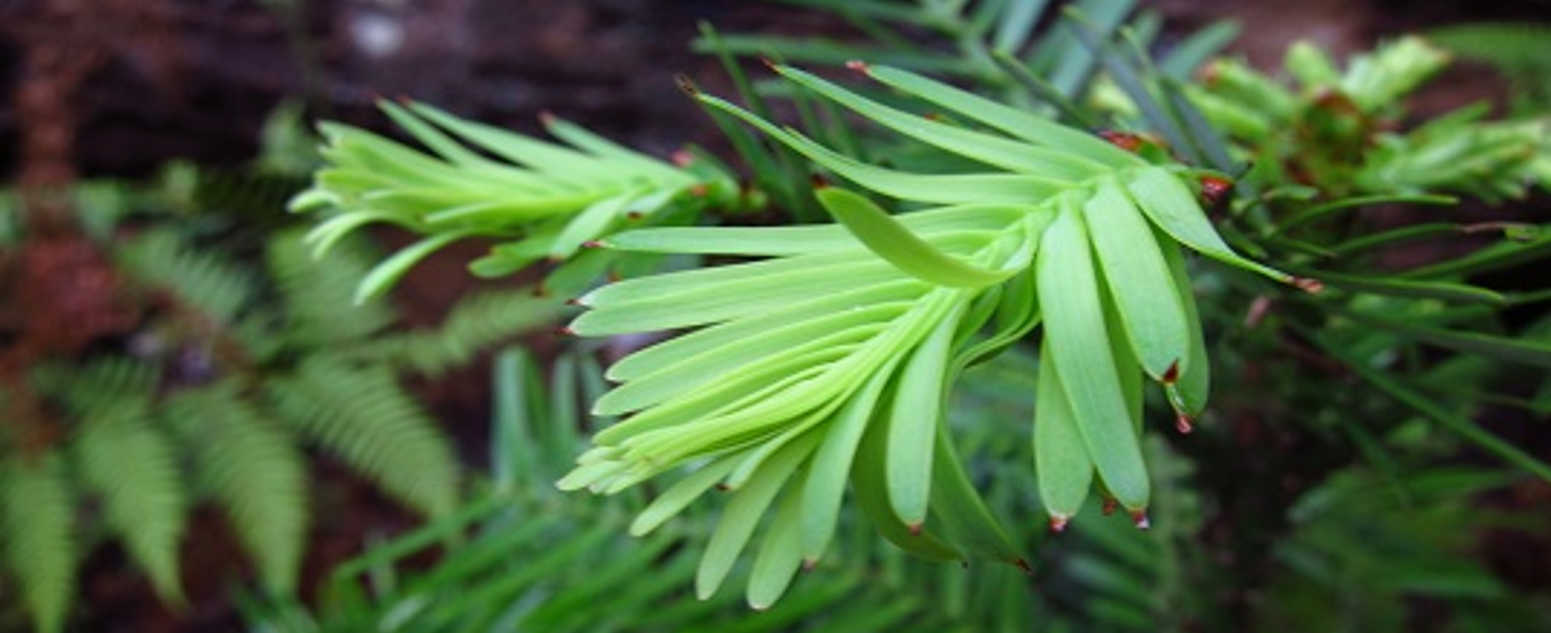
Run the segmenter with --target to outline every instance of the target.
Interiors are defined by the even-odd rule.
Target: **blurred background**
[[[324,117],[384,132],[392,128],[374,100],[407,97],[498,126],[538,135],[540,113],[552,112],[659,158],[692,141],[728,156],[726,142],[674,84],[675,74],[687,74],[707,92],[728,95],[732,89],[717,60],[690,47],[702,19],[724,32],[858,39],[855,29],[830,13],[777,3],[689,0],[0,0],[0,179],[4,184],[0,376],[19,385],[39,366],[62,363],[79,376],[83,359],[118,352],[159,366],[150,391],[217,382],[235,366],[260,376],[273,358],[325,355],[341,342],[319,335],[272,343],[286,352],[266,357],[268,339],[232,330],[251,361],[235,361],[179,313],[178,302],[142,293],[107,263],[110,258],[173,275],[205,265],[200,258],[153,262],[166,244],[137,242],[167,225],[221,256],[224,268],[263,268],[282,282],[240,292],[288,317],[279,241],[297,221],[284,212],[285,199],[305,185],[316,162],[306,122]],[[1284,568],[1265,552],[1272,535],[1291,530],[1283,513],[1350,456],[1315,451],[1321,440],[1282,425],[1297,412],[1245,410],[1241,419],[1220,422],[1251,464],[1227,467],[1211,449],[1197,449],[1213,505],[1188,545],[1243,581],[1196,600],[1197,608],[1230,614],[1203,618],[1182,614],[1180,630],[1233,630],[1274,619],[1263,607],[1273,594],[1290,611],[1320,604],[1311,594],[1275,594]],[[101,528],[77,528],[79,566],[70,631],[220,631],[255,626],[240,610],[256,565],[242,553],[249,536],[229,529],[218,510],[202,504],[194,510],[175,551],[182,605],[132,562],[136,554],[104,537]],[[1290,42],[1309,38],[1339,60],[1391,36],[1465,22],[1551,20],[1547,2],[1402,2],[1391,0],[1268,2],[1162,0],[1139,5],[1162,16],[1162,44],[1225,18],[1238,22],[1242,33],[1226,50],[1273,70]],[[361,476],[359,464],[310,447],[305,493],[312,506],[296,588],[304,603],[316,602],[325,576],[370,544],[414,527],[418,515]],[[436,370],[408,372],[402,391],[448,438],[449,454],[471,471],[490,469],[492,351],[497,341],[517,341],[547,365],[561,350],[531,313],[494,333],[470,335],[484,346],[425,361]],[[1469,530],[1448,560],[1479,570],[1459,600],[1520,595],[1525,609],[1545,608],[1551,585],[1551,487],[1531,481],[1493,492],[1453,517],[1498,510],[1518,513],[1512,522]],[[346,336],[385,338],[446,327],[448,311],[473,294],[509,290],[519,303],[532,274],[495,282],[475,279],[463,267],[489,247],[476,239],[439,252],[404,278],[383,308],[382,327]],[[1483,98],[1506,105],[1513,97],[1511,80],[1486,64],[1463,59],[1412,99],[1413,116],[1428,117]],[[26,398],[16,388],[3,403],[15,443],[41,450],[64,441],[51,420],[62,416],[57,397]],[[1398,591],[1383,598],[1399,630],[1448,630],[1455,598]],[[1543,457],[1551,446],[1546,415],[1504,405],[1483,418]],[[1504,205],[1466,210],[1483,218],[1547,219],[1545,193]],[[33,595],[6,580],[0,630],[31,629],[16,596]],[[379,228],[362,248],[396,249],[412,241],[405,233]],[[84,244],[134,242],[150,254],[111,255]],[[1078,593],[1096,573],[1055,581],[1054,595]],[[78,511],[114,523],[113,506],[98,504]],[[1545,274],[1541,268],[1505,272],[1509,281]],[[1391,258],[1427,258],[1427,252],[1401,252]],[[1531,617],[1516,622],[1535,628],[1548,621]]]

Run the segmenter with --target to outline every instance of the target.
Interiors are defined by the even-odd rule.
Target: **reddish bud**
[[[541,281],[539,284],[536,284],[532,292],[533,296],[538,297],[544,297],[548,295],[548,291]]]
[[[934,111],[923,114],[924,118],[933,121],[942,121],[944,118],[942,114]]]
[[[1150,521],[1144,510],[1136,510],[1131,512],[1131,517],[1135,526],[1139,529],[1146,530],[1150,528]]]
[[[1208,86],[1212,86],[1219,81],[1221,74],[1220,62],[1214,61],[1202,68],[1199,74],[1202,82]]]
[[[699,197],[705,197],[708,193],[708,186],[702,183],[693,185],[687,190],[692,196]]]
[[[1173,384],[1178,380],[1179,374],[1179,361],[1175,360],[1167,369],[1161,378],[1165,384]]]
[[[1049,528],[1051,532],[1058,533],[1064,532],[1069,521],[1069,517],[1062,515],[1052,515],[1049,520]]]
[[[578,298],[571,298],[563,302],[567,305],[574,306],[581,306],[583,305]]]
[[[1291,284],[1311,294],[1316,294],[1322,292],[1324,288],[1324,284],[1320,281],[1316,279],[1304,277],[1293,277],[1290,281]]]
[[[1234,185],[1232,181],[1218,177],[1209,175],[1201,177],[1200,182],[1202,189],[1202,196],[1208,207],[1216,207],[1232,190]]]
[[[1101,513],[1105,516],[1109,516],[1115,512],[1118,506],[1117,500],[1113,497],[1105,496],[1102,501]]]
[[[1175,423],[1176,429],[1180,434],[1190,434],[1193,430],[1192,419],[1187,415],[1181,412],[1176,412],[1176,419]]]
[[[629,220],[640,220],[643,216],[642,212],[637,211],[630,211],[626,213],[626,218]]]
[[[607,273],[606,277],[609,282],[617,282],[623,278],[617,270],[611,270]]]
[[[691,152],[681,149],[672,153],[670,158],[673,163],[680,167],[686,167],[694,162],[694,156]]]
[[[778,71],[778,64],[774,61],[768,57],[764,56],[760,56],[759,59],[766,67],[773,71]]]
[[[1033,575],[1033,570],[1031,565],[1023,558],[1018,558],[1013,561],[1013,564],[1021,570],[1027,575]]]
[[[580,245],[584,248],[601,248],[605,247],[604,242],[597,240],[589,240],[584,242]]]
[[[822,189],[830,186],[830,182],[823,175],[814,173],[810,177],[810,182],[814,189]]]
[[[918,535],[922,532],[923,526],[921,523],[915,523],[907,526],[908,531],[913,535]]]
[[[557,121],[557,117],[552,113],[546,110],[542,110],[538,115],[541,124],[547,127],[552,125]]]
[[[573,336],[576,334],[574,330],[568,326],[563,326],[555,330],[555,334],[561,336]]]
[[[1362,117],[1361,107],[1349,96],[1340,90],[1333,90],[1327,87],[1320,90],[1314,97],[1314,106],[1339,115],[1347,115],[1355,117]]]
[[[810,571],[814,569],[817,565],[818,561],[815,559],[805,558],[802,564],[802,571]]]
[[[725,492],[731,490],[731,487],[724,482],[719,482],[715,484],[715,488],[719,491]]]
[[[1140,135],[1132,133],[1110,130],[1103,130],[1098,133],[1100,137],[1113,144],[1127,151],[1134,152],[1138,151],[1143,144],[1144,140]]]
[[[845,63],[845,67],[853,71],[866,74],[870,71],[870,67],[865,62],[858,60],[850,60]]]

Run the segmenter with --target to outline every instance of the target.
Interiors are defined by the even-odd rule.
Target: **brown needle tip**
[[[697,97],[700,92],[695,84],[687,75],[680,74],[675,76],[674,80],[679,89],[687,95],[691,97]]]
[[[1304,277],[1295,277],[1290,280],[1291,284],[1311,294],[1317,294],[1324,290],[1324,284],[1320,281],[1316,279]]]
[[[1134,523],[1137,528],[1142,530],[1146,530],[1150,528],[1150,521],[1144,510],[1136,510],[1131,512],[1131,516]]]

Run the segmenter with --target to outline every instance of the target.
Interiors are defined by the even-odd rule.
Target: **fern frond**
[[[435,153],[430,155],[358,128],[326,122],[319,127],[327,142],[322,151],[330,166],[318,171],[314,186],[292,199],[292,210],[304,211],[322,207],[337,209],[339,213],[316,227],[308,237],[321,254],[346,234],[371,223],[388,223],[429,236],[380,263],[361,283],[357,296],[360,301],[387,290],[412,264],[454,240],[475,236],[512,239],[472,266],[476,274],[506,275],[544,257],[559,261],[571,257],[584,243],[628,225],[656,224],[681,211],[695,212],[710,205],[733,206],[740,194],[731,176],[701,160],[688,168],[677,168],[594,135],[570,123],[546,116],[544,123],[549,132],[571,146],[558,145],[459,118],[425,104],[411,103],[401,106],[383,100],[378,105],[407,132]]]
[[[79,476],[87,490],[100,496],[106,523],[124,542],[126,551],[149,576],[159,596],[171,604],[182,605],[184,601],[178,570],[179,543],[184,532],[187,500],[177,454],[166,438],[151,424],[148,402],[124,399],[115,407],[102,410],[83,421],[79,433],[71,444]]]
[[[265,389],[275,412],[309,437],[378,483],[384,490],[407,505],[433,517],[452,512],[458,501],[458,466],[451,450],[436,426],[404,390],[387,368],[380,366],[355,366],[341,360],[315,356],[302,363],[293,375],[270,380]]]
[[[74,496],[60,456],[52,452],[36,456],[10,455],[0,464],[0,524],[6,564],[20,588],[21,598],[40,633],[62,631],[75,586],[76,556],[73,534],[74,512]]]
[[[452,308],[439,326],[389,334],[365,343],[349,352],[353,356],[397,366],[406,366],[420,373],[435,376],[452,367],[466,364],[483,349],[555,322],[560,317],[572,311],[557,296],[539,296],[527,289],[480,292],[462,299]]]
[[[222,257],[211,252],[191,249],[171,230],[149,231],[122,245],[115,254],[120,266],[143,284],[172,293],[182,302],[196,309],[206,318],[217,324],[231,324],[240,310],[248,304],[254,289],[252,274]]]
[[[185,391],[169,399],[163,413],[173,423],[191,454],[201,486],[224,507],[234,532],[256,562],[258,576],[266,589],[276,595],[289,595],[295,591],[308,517],[304,459],[286,434],[261,415],[231,381]]]
[[[284,298],[285,321],[284,336],[297,346],[306,348],[344,344],[364,338],[386,327],[395,318],[390,310],[381,300],[356,304],[351,299],[354,287],[370,270],[370,254],[358,240],[347,240],[331,250],[320,260],[314,260],[300,232],[293,229],[270,237],[266,253],[266,264],[272,280]]]
[[[49,362],[35,367],[32,372],[32,382],[40,393],[60,401],[75,415],[88,416],[99,412],[115,410],[125,399],[140,398],[155,393],[160,377],[159,369],[152,364],[126,356],[102,356],[80,366],[64,361]]]

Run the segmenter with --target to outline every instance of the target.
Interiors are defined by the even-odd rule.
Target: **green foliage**
[[[113,407],[106,407],[88,414],[71,446],[84,492],[101,498],[103,522],[122,541],[130,555],[149,576],[158,595],[175,604],[183,603],[181,584],[178,575],[178,549],[184,533],[184,517],[189,501],[180,470],[178,447],[169,440],[151,417],[149,403],[143,398],[149,389],[116,399]]]
[[[785,599],[773,606],[763,600],[764,581],[751,582],[747,596],[721,594],[703,602],[683,588],[695,574],[697,553],[691,539],[714,528],[716,516],[692,508],[677,524],[635,541],[621,535],[629,514],[640,509],[645,499],[633,492],[592,500],[557,495],[551,488],[528,485],[560,475],[565,462],[536,449],[551,443],[579,444],[583,438],[562,410],[587,392],[585,385],[601,379],[601,371],[586,358],[563,356],[547,391],[529,354],[511,349],[497,358],[494,374],[493,460],[488,493],[455,514],[377,545],[333,570],[318,608],[311,613],[289,602],[250,601],[245,610],[253,629],[278,632],[383,630],[402,631],[498,631],[517,627],[551,631],[931,631],[981,624],[993,630],[1029,630],[1039,622],[1039,602],[1016,569],[986,568],[973,575],[955,566],[941,570],[912,564],[897,550],[878,548],[856,522],[847,521],[837,536],[849,554],[820,562],[793,582]],[[471,535],[426,569],[406,563],[457,534]],[[776,578],[757,566],[732,572],[739,577]],[[606,609],[587,607],[601,599],[609,601]],[[750,616],[745,601],[762,610]]]
[[[447,438],[399,380],[403,372],[438,372],[469,361],[481,350],[558,317],[566,307],[526,289],[492,291],[459,304],[443,326],[400,332],[388,331],[398,315],[381,299],[356,306],[349,296],[372,267],[373,253],[363,242],[346,238],[319,261],[295,229],[271,233],[255,267],[234,254],[218,215],[175,222],[154,209],[177,197],[120,186],[87,188],[90,192],[123,191],[126,195],[92,195],[108,222],[126,222],[149,215],[159,221],[130,237],[117,237],[110,223],[101,235],[116,265],[115,285],[101,291],[140,307],[147,317],[130,337],[108,341],[84,356],[40,358],[17,387],[42,405],[36,413],[17,407],[17,423],[59,430],[57,440],[10,431],[3,454],[1,537],[7,545],[6,563],[39,630],[60,630],[68,618],[78,560],[103,540],[117,540],[166,603],[179,609],[184,603],[178,560],[191,508],[207,501],[221,508],[267,593],[295,592],[311,519],[307,446],[329,452],[407,507],[433,519],[451,514],[460,504],[461,470]]]
[[[593,289],[575,299],[588,310],[567,326],[572,333],[596,337],[680,329],[691,331],[624,356],[605,375],[621,385],[596,398],[591,412],[600,418],[629,417],[597,432],[558,487],[620,496],[671,471],[684,472],[638,513],[628,530],[674,552],[673,539],[707,543],[692,574],[698,598],[713,599],[749,549],[748,602],[763,609],[787,591],[801,565],[822,565],[849,525],[846,496],[887,541],[932,560],[988,559],[1027,566],[1030,538],[999,520],[1031,510],[986,489],[976,454],[960,452],[962,429],[952,429],[947,396],[962,371],[1013,347],[1042,324],[1032,430],[1034,468],[1020,471],[1058,531],[1082,513],[1092,489],[1146,527],[1156,481],[1144,456],[1148,392],[1184,433],[1205,413],[1214,378],[1206,323],[1224,324],[1228,312],[1256,300],[1291,306],[1272,328],[1300,338],[1374,388],[1362,405],[1386,418],[1419,414],[1510,463],[1545,476],[1547,465],[1474,424],[1460,399],[1440,397],[1424,375],[1421,346],[1543,367],[1544,345],[1504,328],[1495,309],[1544,296],[1511,297],[1464,278],[1544,256],[1543,228],[1512,225],[1500,243],[1473,254],[1392,275],[1371,272],[1379,248],[1414,235],[1367,235],[1360,224],[1332,226],[1336,214],[1379,202],[1455,203],[1445,190],[1491,199],[1523,195],[1543,174],[1544,125],[1535,121],[1482,123],[1474,110],[1446,117],[1402,135],[1382,131],[1403,114],[1401,99],[1444,66],[1447,55],[1416,38],[1399,39],[1340,68],[1306,43],[1289,50],[1286,69],[1302,84],[1296,92],[1235,61],[1216,61],[1201,86],[1185,83],[1192,69],[1227,40],[1228,26],[1203,31],[1156,64],[1145,50],[1158,26],[1145,15],[1125,27],[1129,2],[1085,2],[1064,12],[1042,39],[1031,38],[1040,3],[814,3],[845,16],[887,50],[831,42],[720,35],[706,26],[697,47],[722,57],[748,109],[686,87],[724,132],[775,202],[803,221],[817,208],[837,223],[775,227],[660,226],[619,231],[589,220],[604,192],[574,206],[536,203],[604,248],[571,258],[568,268],[607,254],[712,256],[732,264],[622,280]],[[535,218],[472,181],[490,169],[423,121],[390,106],[402,126],[439,154],[449,193],[486,227],[527,225]],[[1181,583],[1180,532],[1164,534],[1166,559],[1141,579],[1105,574],[1098,558],[1079,559],[1088,579],[1122,594],[1097,610],[1134,624],[1160,617],[1163,607],[1138,595],[1148,582]],[[851,89],[781,63],[770,65],[787,82],[750,84],[732,57],[757,51],[824,64],[873,55],[902,67],[847,63],[876,84]],[[338,135],[333,156],[340,169],[431,170],[429,159],[408,150],[352,155],[368,142]],[[381,219],[351,205],[356,192],[324,191],[339,171],[324,170],[299,206],[325,201],[347,209],[313,233],[323,241],[357,223]],[[463,227],[429,221],[445,208],[420,205],[414,212],[427,241],[369,275],[387,281],[428,248],[469,234]],[[484,273],[510,273],[543,253],[574,255],[563,240],[542,242]],[[477,145],[539,147],[524,136],[478,141],[461,120],[419,113]],[[714,488],[730,494],[714,525],[695,529],[696,501]],[[948,36],[957,53],[917,46],[887,22]],[[790,98],[804,131],[773,124],[767,96]],[[975,84],[979,94],[911,72],[954,74]],[[1192,271],[1184,247],[1230,266]],[[804,171],[847,184],[798,190]],[[1213,306],[1194,297],[1203,279],[1220,287]],[[1225,174],[1254,163],[1237,190]],[[1097,135],[1062,122],[1129,130]],[[1215,223],[1204,207],[1220,204],[1226,213]]]
[[[1156,62],[1148,52],[1159,23],[1127,2],[1087,1],[1046,20],[1041,2],[803,2],[844,16],[870,43],[718,34],[706,25],[696,47],[722,58],[746,107],[688,89],[750,167],[756,190],[733,194],[726,170],[675,169],[545,122],[581,152],[458,120],[424,106],[384,106],[434,157],[356,130],[328,127],[330,164],[295,206],[338,208],[310,237],[320,250],[363,223],[391,221],[427,236],[371,271],[358,296],[367,298],[437,246],[474,235],[512,239],[472,266],[477,274],[506,275],[547,255],[566,262],[545,283],[588,309],[567,328],[589,338],[683,329],[687,333],[627,354],[600,374],[580,342],[557,361],[549,398],[534,367],[507,356],[500,363],[491,497],[340,568],[317,620],[292,607],[283,613],[298,630],[541,630],[992,629],[1237,629],[1295,621],[1306,628],[1400,628],[1399,601],[1428,596],[1464,605],[1458,628],[1525,621],[1500,583],[1477,566],[1456,564],[1461,543],[1442,527],[1474,521],[1486,483],[1364,505],[1372,481],[1426,484],[1466,447],[1550,480],[1551,466],[1473,419],[1485,402],[1544,412],[1544,377],[1529,399],[1515,367],[1548,367],[1544,319],[1524,327],[1547,297],[1543,287],[1510,292],[1484,276],[1545,257],[1551,233],[1533,224],[1376,226],[1349,214],[1378,203],[1455,205],[1454,192],[1497,202],[1548,182],[1544,120],[1485,121],[1479,106],[1398,133],[1406,96],[1446,65],[1449,55],[1417,38],[1400,38],[1339,67],[1315,46],[1299,43],[1285,57],[1295,89],[1233,60],[1213,62],[1198,85],[1189,74],[1232,35],[1228,25],[1205,29]],[[391,357],[431,373],[467,352],[435,334],[389,335],[320,366],[351,372],[351,363]],[[1485,249],[1396,270],[1385,250],[1414,240],[1465,234],[1499,235]],[[876,83],[850,88],[776,62],[779,80],[749,83],[736,54],[850,66]],[[1307,442],[1253,482],[1277,507],[1242,510],[1233,477],[1269,458],[1255,443],[1275,433]],[[558,487],[593,490],[604,498],[567,500],[522,483],[559,476],[558,462],[579,452],[577,401],[589,400],[599,429]],[[837,222],[770,227],[690,226],[723,220],[700,211],[758,206],[766,195],[796,220]],[[397,560],[472,529],[471,541],[425,572],[399,582]],[[611,266],[650,272],[668,256],[702,257],[723,264],[590,286]],[[1256,532],[1253,545],[1211,543],[1213,557],[1191,548],[1205,521]],[[1179,432],[1206,427],[1180,456],[1142,423],[1165,411]],[[1219,614],[1206,596],[1264,589],[1278,600]],[[963,574],[904,560],[868,537],[868,525],[901,550],[932,561],[976,561]],[[637,199],[653,199],[652,228],[636,228],[619,214]],[[1025,518],[1042,507],[1057,531],[1074,524],[1081,535],[1062,543]],[[740,583],[758,616],[730,615],[726,582]],[[773,96],[789,99],[803,129],[774,124]],[[1043,570],[1038,592],[990,559]],[[347,456],[372,443],[313,433]],[[1145,534],[1094,513],[1123,506]],[[1182,246],[1230,266],[1192,266]],[[929,79],[915,71],[952,75],[970,90]],[[615,610],[587,609],[600,595],[619,598]],[[693,502],[726,493],[719,514]],[[614,536],[622,528],[646,540],[627,547]],[[807,188],[809,174],[845,185]],[[1292,571],[1268,580],[1244,569]]]
[[[1508,77],[1512,85],[1511,99],[1515,113],[1530,116],[1544,114],[1546,103],[1551,102],[1551,53],[1544,44],[1547,37],[1551,37],[1551,28],[1543,24],[1523,23],[1468,23],[1432,29],[1425,34],[1429,40],[1463,59],[1489,64]]]
[[[458,474],[454,457],[435,424],[403,390],[387,366],[359,366],[325,357],[304,359],[293,374],[268,382],[267,394],[275,412],[298,427],[300,432],[376,480],[385,491],[432,517],[448,514],[455,508]]]
[[[1302,181],[1333,197],[1367,194],[1398,195],[1437,192],[1461,192],[1491,200],[1523,197],[1531,184],[1551,188],[1551,128],[1544,118],[1505,122],[1482,121],[1488,109],[1483,103],[1446,115],[1404,134],[1387,131],[1404,115],[1403,99],[1449,63],[1448,53],[1412,35],[1384,44],[1370,53],[1354,56],[1342,72],[1314,45],[1302,41],[1290,48],[1283,63],[1289,74],[1300,82],[1296,92],[1235,60],[1216,60],[1206,69],[1204,83],[1184,90],[1205,117],[1241,143],[1240,155],[1255,162],[1254,177],[1268,187]]]
[[[297,195],[290,204],[293,211],[338,210],[307,236],[318,254],[326,252],[347,233],[373,223],[390,223],[429,236],[378,264],[361,282],[355,297],[358,304],[387,290],[408,268],[435,250],[458,239],[479,236],[510,240],[494,246],[490,255],[471,264],[470,270],[482,276],[504,276],[542,259],[561,261],[572,257],[589,242],[625,226],[686,222],[707,207],[735,208],[741,193],[731,175],[710,162],[687,159],[677,168],[608,141],[570,123],[549,116],[543,120],[548,132],[570,144],[569,148],[459,118],[425,104],[407,102],[403,107],[384,100],[378,105],[407,132],[435,153],[434,157],[359,128],[326,122],[319,127],[327,142],[321,153],[329,166],[318,171],[313,187]],[[597,256],[578,258],[572,266],[588,271],[558,290],[572,291],[601,275]],[[557,270],[550,282],[564,276]]]
[[[1177,241],[1217,259],[1288,282],[1291,277],[1240,258],[1220,240],[1180,175],[1078,132],[899,69],[868,67],[869,76],[964,118],[980,120],[1003,134],[968,130],[903,113],[796,69],[776,67],[795,83],[919,141],[1005,171],[939,175],[902,172],[860,163],[710,96],[701,100],[746,120],[840,177],[893,198],[947,205],[890,217],[858,194],[829,189],[817,197],[841,225],[785,229],[683,228],[631,231],[605,241],[607,246],[664,252],[779,256],[771,260],[622,281],[579,298],[590,309],[569,326],[583,336],[703,325],[707,328],[624,358],[609,373],[624,384],[597,400],[595,414],[640,413],[600,433],[560,486],[612,493],[686,464],[708,460],[705,478],[692,475],[663,495],[679,507],[718,480],[734,492],[702,561],[697,583],[703,596],[714,590],[779,491],[802,502],[773,514],[772,536],[800,522],[804,559],[819,560],[832,526],[805,516],[830,516],[845,477],[818,478],[818,473],[850,471],[857,496],[882,498],[871,518],[902,547],[935,556],[1022,560],[970,486],[952,485],[961,467],[941,429],[942,395],[962,368],[1013,341],[1043,320],[1051,384],[1035,426],[1063,423],[1063,448],[1039,454],[1058,468],[1040,468],[1041,491],[1070,503],[1048,508],[1058,527],[1077,511],[1095,469],[1103,488],[1143,522],[1150,489],[1137,441],[1143,373],[1160,382],[1186,417],[1204,406],[1206,366],[1185,309],[1188,279],[1170,274]],[[754,566],[782,549],[768,539]],[[861,473],[880,460],[881,478]]]
[[[1544,599],[1514,596],[1493,573],[1478,562],[1460,555],[1473,547],[1471,532],[1459,529],[1461,525],[1509,526],[1529,518],[1492,510],[1485,516],[1467,500],[1511,480],[1502,473],[1462,467],[1419,469],[1396,481],[1362,469],[1339,472],[1318,488],[1306,493],[1289,511],[1293,532],[1277,544],[1273,557],[1286,571],[1273,586],[1263,618],[1269,622],[1317,630],[1400,630],[1407,622],[1402,597],[1442,600],[1458,606],[1445,631],[1541,629],[1550,623],[1544,613]]]
[[[165,414],[174,425],[192,454],[197,483],[223,506],[233,529],[256,562],[258,575],[267,590],[281,595],[294,592],[303,551],[308,514],[305,481],[305,461],[299,449],[283,431],[240,397],[236,383],[224,382],[211,387],[181,392],[167,403]]]
[[[525,328],[553,322],[570,311],[563,303],[550,297],[528,292],[481,291],[463,298],[450,309],[442,322],[435,327],[388,333],[365,342],[348,354],[365,362],[380,362],[408,368],[422,374],[436,376],[450,368],[467,364],[481,351],[510,338],[513,329],[510,324],[522,324]]]
[[[75,566],[78,548],[74,532],[74,491],[67,479],[63,457],[50,452],[33,455],[8,455],[0,468],[0,521],[5,530],[4,549],[6,566],[13,575],[24,580],[20,587],[21,600],[34,616],[37,629],[45,633],[63,631],[66,613],[75,580]]]
[[[1194,539],[1212,510],[1192,484],[1198,469],[1155,434],[1144,445],[1155,482],[1152,530],[1140,531],[1090,505],[1073,519],[1076,534],[1048,539],[1037,524],[1021,524],[1012,539],[1041,546],[1033,578],[1009,567],[928,563],[873,543],[859,517],[848,512],[836,536],[842,551],[795,578],[782,602],[750,614],[743,603],[759,605],[762,569],[758,564],[734,569],[733,578],[752,577],[746,596],[719,594],[702,601],[684,589],[696,572],[694,538],[714,530],[718,516],[691,507],[673,524],[633,542],[620,534],[628,515],[647,502],[635,492],[590,499],[558,496],[544,486],[526,485],[556,477],[564,466],[541,447],[582,441],[564,403],[585,396],[583,385],[601,377],[585,357],[563,356],[547,392],[530,354],[510,349],[495,363],[491,469],[487,492],[458,513],[371,547],[333,570],[314,610],[286,601],[247,600],[244,608],[251,630],[294,633],[338,631],[496,631],[517,628],[557,631],[910,631],[1229,630],[1238,619],[1210,605],[1220,592],[1235,590],[1230,563],[1213,558]],[[1245,624],[1276,631],[1290,622],[1320,630],[1405,630],[1394,607],[1400,597],[1460,600],[1464,609],[1439,622],[1447,630],[1498,629],[1536,621],[1535,602],[1516,604],[1497,579],[1455,555],[1472,537],[1461,525],[1482,526],[1470,497],[1512,482],[1504,473],[1470,468],[1423,469],[1407,473],[1403,491],[1391,479],[1360,467],[1336,471],[1327,482],[1304,492],[1286,513],[1292,531],[1273,551],[1272,598],[1252,602]],[[1003,513],[1027,505],[1031,482],[1018,454],[1022,433],[995,427],[1000,417],[1029,415],[1027,395],[1037,363],[1029,352],[1016,349],[971,370],[968,379],[954,390],[951,425],[962,438],[970,471],[987,480],[985,499]],[[1536,529],[1543,522],[1524,513],[1500,512],[1486,524]],[[424,556],[456,535],[468,535],[427,566]]]

